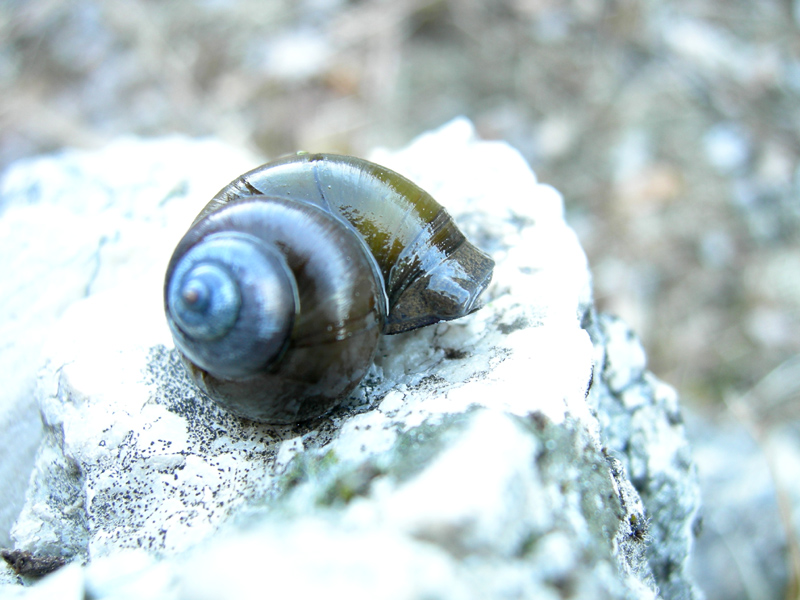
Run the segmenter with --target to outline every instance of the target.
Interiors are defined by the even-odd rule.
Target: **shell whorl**
[[[371,364],[387,310],[381,277],[364,242],[337,218],[318,207],[280,198],[256,196],[229,203],[197,220],[177,246],[166,275],[165,308],[175,341],[197,386],[234,413],[253,420],[274,423],[295,423],[326,412],[358,384]],[[225,277],[235,280],[241,301],[233,326],[217,325],[231,321],[236,310],[235,294],[227,293]],[[224,281],[202,308],[200,289],[217,280]],[[211,325],[194,325],[195,314],[205,309]],[[189,335],[194,327],[201,335]]]
[[[384,167],[354,157],[320,154],[301,154],[274,161],[244,174],[225,187],[204,208],[176,248],[166,274],[165,305],[173,336],[191,376],[203,391],[234,413],[249,419],[276,424],[294,423],[322,415],[341,402],[359,384],[371,365],[380,335],[399,333],[441,321],[459,318],[477,309],[480,295],[489,284],[494,263],[490,257],[468,242],[445,209],[414,183]]]
[[[231,379],[252,376],[275,361],[287,345],[297,310],[297,295],[296,282],[283,257],[273,248],[254,237],[233,231],[213,234],[198,242],[176,262],[166,289],[166,299],[168,319],[177,345],[192,362],[216,377]]]

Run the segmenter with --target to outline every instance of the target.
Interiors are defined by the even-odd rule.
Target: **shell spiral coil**
[[[445,210],[423,190],[395,172],[359,158],[325,154],[299,154],[274,161],[246,173],[221,190],[201,212],[175,249],[167,270],[164,292],[165,309],[170,330],[191,376],[204,392],[240,417],[279,425],[303,421],[326,413],[350,393],[371,366],[380,334],[399,333],[468,314],[479,307],[478,298],[491,280],[493,260],[466,240]]]

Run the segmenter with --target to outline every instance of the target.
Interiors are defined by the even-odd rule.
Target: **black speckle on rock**
[[[631,530],[630,537],[637,542],[645,542],[648,538],[647,534],[649,522],[644,516],[633,513],[629,515],[629,523]]]
[[[587,399],[591,391],[593,383],[594,383],[594,377],[595,369],[593,365],[589,380],[586,386],[586,388],[584,394],[584,398]]]
[[[444,348],[444,358],[450,360],[461,359],[465,358],[470,355],[465,350],[453,348]]]
[[[498,323],[497,328],[500,332],[506,335],[518,330],[524,329],[531,326],[529,320],[519,315],[512,323]]]

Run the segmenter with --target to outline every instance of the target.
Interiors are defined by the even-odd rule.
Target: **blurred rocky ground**
[[[213,136],[269,157],[302,149],[365,154],[375,146],[396,147],[461,113],[473,120],[483,137],[507,140],[524,154],[541,180],[559,188],[591,262],[599,308],[621,315],[642,337],[654,372],[680,389],[684,403],[705,420],[696,429],[700,466],[714,503],[731,500],[713,469],[728,460],[728,483],[752,470],[764,474],[770,469],[738,465],[731,452],[714,459],[719,448],[746,448],[766,465],[784,465],[796,450],[800,373],[800,291],[800,3],[796,0],[494,0],[207,0],[166,4],[141,0],[0,0],[0,168],[16,159],[66,147],[96,147],[121,136],[181,132],[196,136]],[[728,563],[723,556],[710,560],[708,573],[737,572],[735,589],[710,586],[709,597],[752,597],[782,589],[798,570],[789,562],[753,572],[733,550]],[[796,547],[798,493],[779,474],[750,487],[768,524],[784,534],[770,537],[774,548]],[[707,538],[730,550],[748,536],[730,538],[732,529],[709,517]],[[727,516],[733,522],[749,505]]]

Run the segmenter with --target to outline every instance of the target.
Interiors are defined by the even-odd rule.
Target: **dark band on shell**
[[[175,343],[197,385],[222,405],[242,417],[269,423],[294,423],[324,414],[346,397],[361,380],[372,363],[379,335],[398,333],[463,316],[479,308],[478,298],[490,281],[494,264],[491,258],[468,242],[445,210],[430,195],[401,175],[371,162],[347,156],[320,154],[300,154],[273,161],[245,174],[221,190],[200,213],[175,250],[166,274],[164,305]]]

